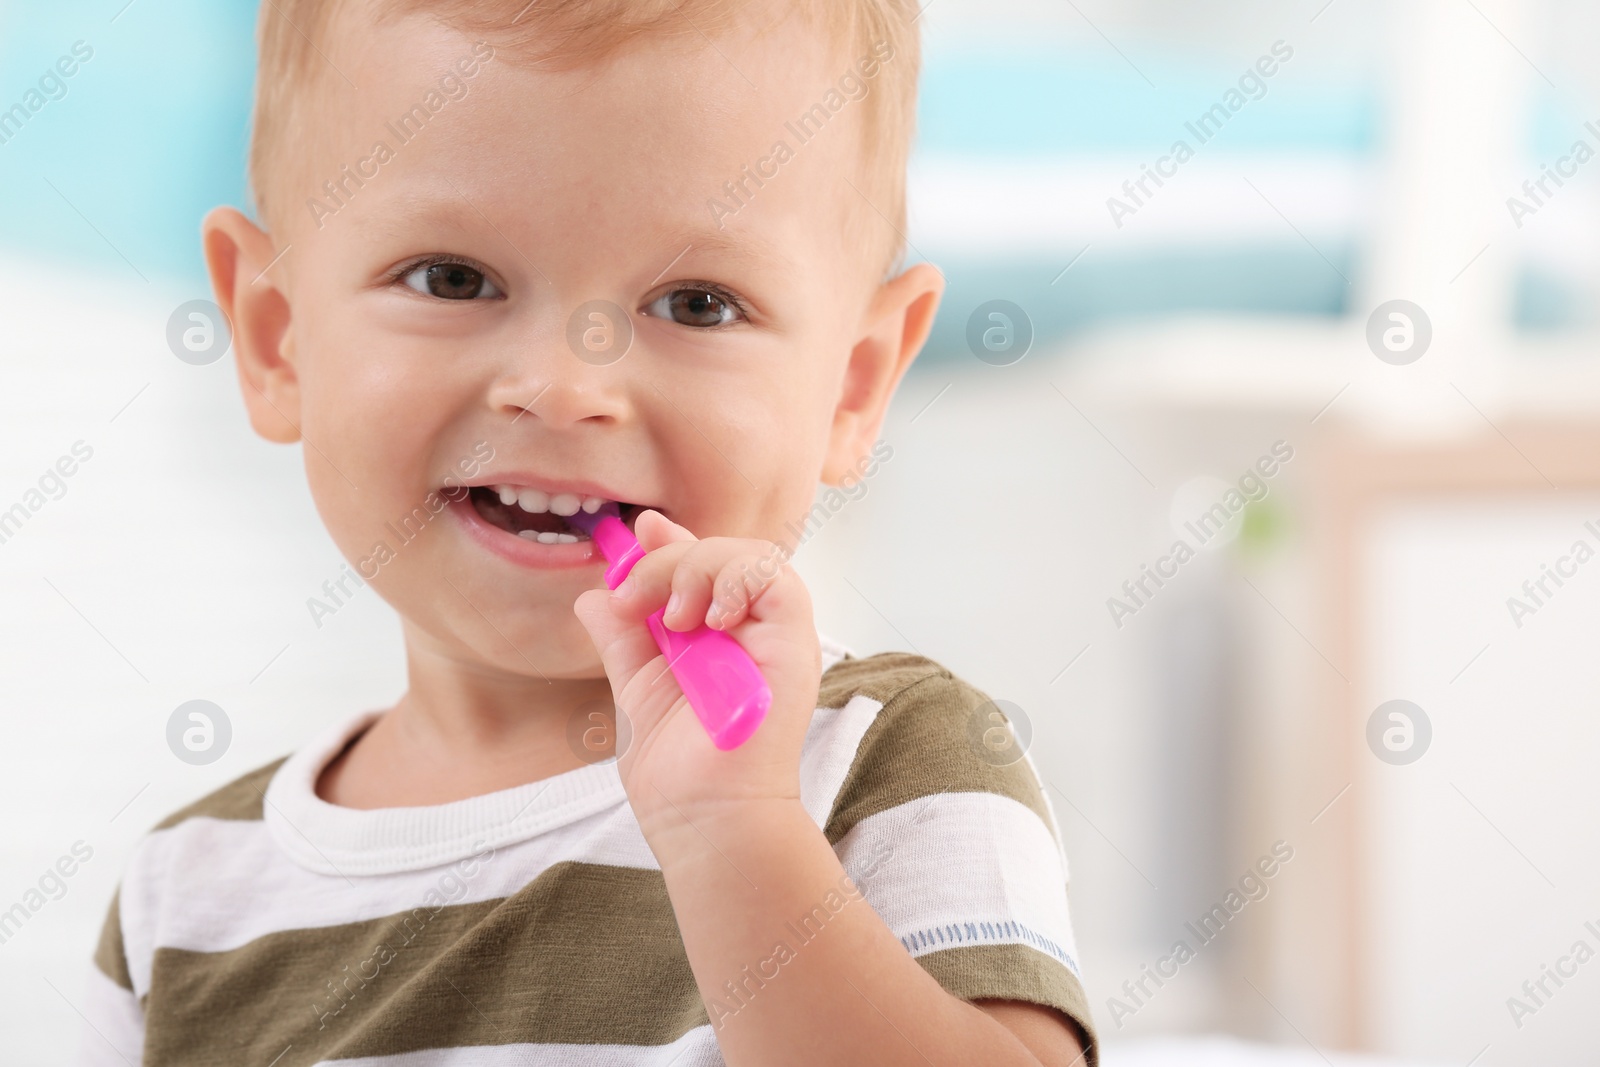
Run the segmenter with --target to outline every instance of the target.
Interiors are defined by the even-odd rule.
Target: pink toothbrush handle
[[[649,616],[646,623],[676,680],[716,748],[727,751],[738,747],[752,736],[767,714],[771,701],[770,687],[749,654],[728,634],[702,625],[689,632],[677,632],[664,627],[663,609]],[[582,520],[610,564],[604,576],[608,588],[616,589],[644,553],[630,531],[615,515],[603,514],[592,520]]]
[[[670,631],[662,622],[663,609],[648,617],[647,624],[681,689],[715,746],[722,751],[737,748],[751,737],[764,719],[771,703],[771,690],[750,655],[728,634],[702,625],[688,632]]]

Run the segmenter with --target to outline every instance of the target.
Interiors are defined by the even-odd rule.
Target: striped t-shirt
[[[695,984],[661,872],[638,827],[612,759],[503,791],[436,806],[363,810],[332,806],[314,795],[318,774],[374,716],[368,712],[167,818],[137,846],[111,907],[91,971],[86,1060],[91,1064],[418,1067],[425,1065],[586,1065],[614,1067],[720,1066],[716,1024],[740,1008],[740,987],[708,1004]],[[1029,759],[994,757],[994,704],[927,658],[892,652],[860,659],[825,641],[821,694],[801,755],[802,800],[865,899],[924,968],[956,997],[1014,999],[1058,1008],[1094,1040],[1068,916],[1065,863],[1051,809]],[[830,914],[822,907],[787,924],[795,947],[819,933]]]

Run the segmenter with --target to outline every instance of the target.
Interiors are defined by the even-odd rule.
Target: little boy
[[[319,514],[346,558],[402,616],[410,685],[394,708],[363,713],[165,820],[136,849],[111,907],[92,975],[90,1061],[160,1065],[674,1065],[1093,1065],[1097,1051],[1074,951],[1057,830],[1036,776],[986,697],[925,658],[898,653],[857,658],[816,633],[807,591],[787,564],[819,483],[853,489],[887,453],[877,438],[892,392],[927,336],[943,286],[931,264],[898,271],[919,48],[912,0],[268,0],[261,10],[261,55],[251,168],[260,221],[223,207],[206,218],[203,243],[254,429],[272,442],[300,441]],[[749,652],[773,691],[768,719],[743,747],[718,751],[687,704],[644,622],[660,608],[669,629],[720,628]],[[614,594],[577,513],[616,504],[648,553]]]

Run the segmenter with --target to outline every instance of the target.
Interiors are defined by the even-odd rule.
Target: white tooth
[[[551,512],[561,516],[570,516],[576,514],[580,507],[580,499],[577,495],[569,493],[559,493],[549,498],[548,505]]]
[[[500,485],[495,487],[500,499],[501,503],[506,506],[511,506],[517,504],[518,500],[518,493],[514,486],[507,485]]]
[[[539,536],[537,531],[529,530],[523,530],[518,533],[519,537],[532,541],[537,541]]]
[[[549,509],[550,500],[549,495],[537,489],[525,488],[518,492],[517,501],[522,510],[531,513],[543,513]]]
[[[602,498],[590,496],[584,499],[582,506],[583,510],[589,514],[594,514],[607,502]]]
[[[537,538],[538,542],[542,544],[554,544],[558,542],[558,538],[562,535],[552,531],[545,531],[538,533]]]
[[[576,535],[565,533],[557,533],[557,543],[564,544],[577,543],[579,539]]]

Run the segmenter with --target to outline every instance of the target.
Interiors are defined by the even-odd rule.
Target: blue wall
[[[0,2],[0,111],[18,102],[75,42],[84,41],[94,54],[66,83],[66,95],[48,102],[0,148],[0,245],[52,259],[81,262],[109,272],[197,279],[202,276],[197,227],[206,210],[220,202],[245,203],[244,167],[253,65],[254,4],[223,0],[133,0],[97,0],[91,3],[46,3]]]
[[[199,219],[216,203],[246,204],[245,166],[254,48],[255,3],[240,0],[107,0],[67,5],[0,0],[0,111],[22,101],[41,75],[81,40],[95,53],[68,82],[66,96],[46,103],[0,151],[0,252],[197,285],[204,276],[197,238]],[[1140,59],[1156,88],[1103,49],[1079,53],[1025,44],[1000,49],[978,45],[956,52],[929,46],[919,117],[919,152],[999,158],[1065,158],[1084,153],[1147,153],[1165,147],[1184,118],[1207,107],[1231,71],[1213,58],[1144,51]],[[1141,257],[1084,264],[1060,285],[1035,295],[1041,342],[1103,320],[1202,310],[1338,315],[1345,313],[1346,286],[1303,245],[1287,240],[1281,247],[1216,248],[1213,253],[1151,251]],[[1229,133],[1227,151],[1315,152],[1369,158],[1379,150],[1381,101],[1371,85],[1288,83],[1293,67],[1268,82],[1269,91]],[[945,263],[952,289],[933,341],[935,350],[959,350],[965,308],[1000,295],[1022,301],[1060,269],[1050,262]],[[1561,319],[1546,286],[1524,287],[1524,324]],[[1553,143],[1563,124],[1544,100],[1530,120],[1530,150]],[[1347,274],[1360,268],[1355,234],[1344,246],[1327,249]]]

